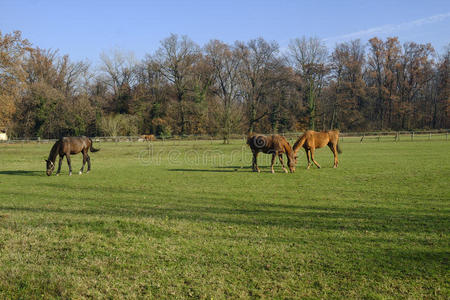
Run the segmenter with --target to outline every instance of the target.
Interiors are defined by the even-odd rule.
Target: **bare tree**
[[[186,133],[187,119],[187,110],[185,102],[187,93],[190,89],[190,84],[192,80],[193,69],[200,56],[200,48],[190,39],[186,36],[180,36],[173,34],[171,36],[161,41],[161,46],[157,51],[154,58],[158,63],[160,67],[160,71],[167,81],[174,86],[180,116],[181,135]]]
[[[253,132],[255,124],[264,117],[270,114],[267,106],[263,108],[263,103],[264,97],[267,93],[270,86],[274,84],[276,80],[275,75],[276,71],[281,65],[281,61],[277,57],[279,47],[276,42],[268,43],[263,38],[259,38],[245,43],[240,42],[236,44],[238,53],[242,62],[239,72],[241,80],[240,79],[241,88],[247,106],[248,128],[248,132]]]
[[[339,121],[345,121],[346,129],[351,129],[358,128],[364,119],[361,114],[363,99],[366,95],[364,78],[363,77],[365,60],[364,49],[359,39],[353,41],[337,44],[331,56],[331,66],[333,82],[329,83],[333,91],[332,99],[330,115],[331,115],[329,126],[332,130],[336,125],[343,124]]]
[[[222,133],[223,135],[224,143],[228,143],[230,134],[236,125],[236,115],[234,109],[239,98],[239,68],[241,61],[239,56],[236,51],[226,44],[217,40],[212,40],[205,47],[207,59],[213,70],[214,78],[214,92],[220,100],[222,105],[221,114]]]
[[[125,53],[117,49],[114,49],[111,54],[102,53],[100,57],[102,62],[100,69],[102,72],[104,82],[111,90],[112,94],[113,108],[115,112],[122,113],[128,113],[130,109],[131,91],[136,83],[136,69],[137,63],[133,53]]]
[[[313,130],[315,126],[316,110],[316,99],[319,95],[324,84],[324,78],[328,71],[327,64],[327,48],[321,40],[317,38],[311,38],[307,39],[304,37],[300,39],[298,38],[291,41],[288,46],[288,57],[292,66],[302,78],[304,83],[305,97],[308,103],[309,128]]]

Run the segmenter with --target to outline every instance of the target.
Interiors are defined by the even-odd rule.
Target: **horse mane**
[[[284,136],[279,136],[281,140],[282,145],[289,159],[290,158],[294,158],[295,154],[295,151],[294,153],[293,149],[287,140]]]
[[[50,161],[54,163],[58,154],[59,147],[61,143],[61,140],[59,140],[55,142],[55,143],[52,147],[49,154],[48,159]]]
[[[253,137],[254,137],[258,134],[252,133],[254,132],[249,132],[247,135],[247,143],[249,146],[251,142]]]

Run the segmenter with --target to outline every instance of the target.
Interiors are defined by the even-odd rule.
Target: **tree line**
[[[230,134],[252,132],[274,133],[291,131],[340,129],[346,131],[436,129],[450,127],[449,71],[450,47],[442,55],[438,55],[430,44],[420,44],[413,42],[400,43],[396,36],[383,40],[374,37],[365,45],[359,40],[340,43],[329,50],[319,38],[295,38],[282,52],[277,42],[269,42],[261,38],[229,44],[214,39],[201,47],[188,37],[173,34],[161,41],[159,49],[138,61],[132,54],[117,50],[100,54],[101,63],[94,67],[84,61],[72,61],[68,55],[60,55],[57,50],[36,48],[17,31],[0,35],[0,127],[7,127],[10,136],[56,138],[65,135],[133,135],[150,133],[161,136],[200,134],[222,137],[226,143]]]

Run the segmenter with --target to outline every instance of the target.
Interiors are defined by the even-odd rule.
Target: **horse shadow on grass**
[[[46,173],[43,171],[38,171],[20,170],[9,170],[5,171],[0,171],[0,175],[9,175],[26,176],[42,176]]]
[[[208,172],[217,173],[238,172],[244,172],[253,173],[252,167],[248,166],[220,166],[209,169],[199,169],[191,168],[193,169],[185,168],[178,168],[168,169],[168,171],[175,172]],[[265,167],[265,166],[260,167],[262,173],[266,172],[270,173],[270,166]],[[280,171],[279,172],[282,172],[281,166],[280,168],[279,166]],[[276,169],[277,171],[278,173],[278,168]]]
[[[193,169],[185,168],[178,168],[168,169],[168,171],[173,172],[205,172],[218,173],[237,172],[250,172],[252,171],[248,169],[250,168],[232,167],[215,167],[217,168],[207,169],[199,169],[191,168]]]

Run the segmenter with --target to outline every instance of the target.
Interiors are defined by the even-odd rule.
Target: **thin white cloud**
[[[367,36],[373,36],[377,34],[387,34],[400,31],[408,30],[428,24],[440,22],[450,17],[450,12],[442,14],[434,15],[432,16],[398,24],[389,24],[381,26],[355,32],[343,35],[327,38],[324,39],[325,42],[331,42],[335,41],[361,38]]]

